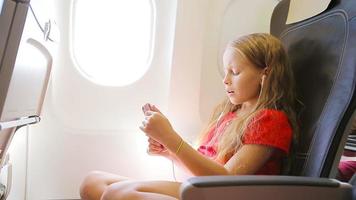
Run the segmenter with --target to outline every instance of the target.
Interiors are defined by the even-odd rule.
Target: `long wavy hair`
[[[253,109],[248,113],[235,117],[229,126],[225,129],[223,134],[219,134],[216,159],[226,162],[233,154],[237,152],[242,145],[242,139],[247,128],[258,128],[253,126],[249,123],[254,118],[258,116],[259,111],[266,109],[275,109],[284,112],[287,116],[293,130],[293,142],[292,147],[296,143],[298,136],[298,129],[295,109],[296,101],[295,86],[293,74],[289,63],[287,54],[280,40],[271,35],[263,33],[256,33],[254,34],[246,35],[238,38],[228,43],[226,49],[231,49],[240,54],[249,61],[256,67],[260,69],[264,69],[268,66],[268,73],[264,81],[263,85],[261,85],[259,97],[257,102]],[[218,120],[221,113],[224,115],[229,112],[234,112],[241,108],[241,105],[233,105],[227,97],[215,108],[206,129],[204,129],[200,137],[201,141],[210,129],[217,126]],[[253,122],[254,126],[259,125]]]

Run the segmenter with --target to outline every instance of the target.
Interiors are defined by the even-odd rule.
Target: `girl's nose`
[[[223,79],[223,83],[226,85],[229,85],[231,82],[228,77],[228,74],[226,74]]]

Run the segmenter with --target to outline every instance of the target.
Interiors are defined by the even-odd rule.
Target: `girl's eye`
[[[232,70],[232,74],[235,75],[239,75],[240,73],[241,72],[233,71]]]
[[[240,74],[240,72],[233,70],[229,69],[225,69],[224,72],[225,75],[230,74],[235,76]]]

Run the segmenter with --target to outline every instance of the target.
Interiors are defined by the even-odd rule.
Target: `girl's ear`
[[[268,75],[269,71],[269,67],[268,66],[263,69],[263,73],[264,75]]]
[[[266,77],[268,74],[269,67],[265,67],[263,70],[261,78],[261,85],[262,87],[264,82],[266,78]]]

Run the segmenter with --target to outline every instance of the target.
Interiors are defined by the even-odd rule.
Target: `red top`
[[[269,109],[264,109],[257,114],[257,115],[249,125],[242,139],[242,144],[257,144],[270,146],[279,150],[274,152],[271,157],[260,170],[254,174],[273,175],[280,174],[283,155],[284,156],[289,153],[290,144],[292,139],[292,128],[285,113],[277,110]],[[217,152],[217,138],[236,116],[235,113],[230,112],[224,116],[218,126],[212,128],[205,137],[202,142],[201,146],[199,146],[198,151],[204,155],[213,159],[215,159]],[[224,162],[221,164],[225,164],[231,157]]]

